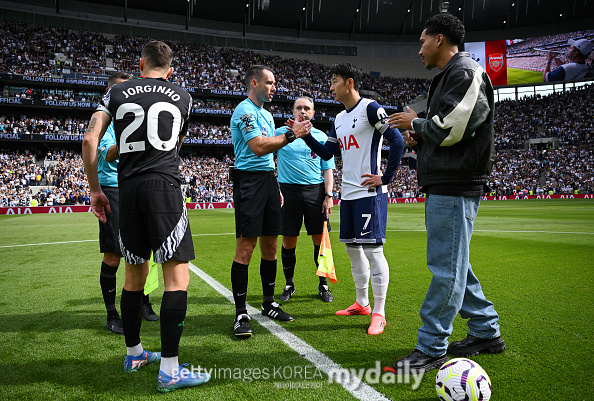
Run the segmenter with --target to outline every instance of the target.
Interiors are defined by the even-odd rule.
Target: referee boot
[[[328,285],[319,285],[318,290],[320,296],[323,302],[328,303],[332,302],[334,298],[331,292],[328,287]]]
[[[158,321],[159,319],[158,315],[154,312],[150,303],[146,303],[148,304],[143,304],[141,308],[142,309],[142,313],[144,317],[147,321]]]
[[[295,288],[294,284],[290,284],[292,285],[287,285],[285,286],[283,291],[279,298],[281,302],[282,301],[287,301],[293,296],[295,292]]]
[[[262,315],[267,316],[273,319],[281,321],[293,321],[294,319],[292,316],[285,312],[281,309],[279,304],[275,302],[269,303],[263,303],[261,307],[262,311]]]

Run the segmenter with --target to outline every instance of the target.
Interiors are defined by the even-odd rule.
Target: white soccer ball
[[[436,377],[436,391],[441,401],[488,401],[491,396],[491,382],[485,370],[476,362],[465,358],[456,358],[444,363],[439,370]]]

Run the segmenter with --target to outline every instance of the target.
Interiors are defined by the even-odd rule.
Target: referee
[[[300,230],[304,221],[308,236],[311,235],[314,247],[313,257],[317,268],[324,220],[328,218],[333,206],[333,180],[334,158],[325,161],[315,154],[305,143],[302,139],[298,139],[277,151],[277,159],[278,179],[284,200],[282,208],[282,245],[281,256],[286,285],[280,297],[281,302],[289,300],[295,292],[295,286],[293,281],[296,262],[295,250]],[[293,108],[293,116],[296,121],[302,121],[311,120],[315,114],[313,98],[304,96],[295,100]],[[333,302],[333,296],[328,287],[327,278],[319,276],[319,282],[318,293],[324,302]],[[317,141],[324,143],[328,137],[320,130],[312,128],[311,134]],[[289,128],[283,127],[276,130],[276,136],[284,135]]]
[[[275,92],[275,80],[273,71],[267,67],[257,65],[249,68],[246,73],[245,81],[248,91],[248,97],[237,106],[232,116],[230,126],[234,148],[235,162],[233,191],[236,227],[236,251],[231,270],[231,280],[236,312],[233,328],[235,335],[239,337],[248,337],[252,335],[246,304],[248,280],[248,267],[259,237],[261,254],[260,271],[263,293],[262,314],[276,320],[292,321],[293,317],[282,310],[274,300],[274,290],[277,267],[277,238],[281,231],[281,196],[274,172],[275,168],[273,153],[296,139],[296,135],[303,136],[311,129],[311,121],[295,122],[292,132],[288,130],[283,136],[275,136],[275,128],[272,114],[263,108],[264,103],[270,102]]]

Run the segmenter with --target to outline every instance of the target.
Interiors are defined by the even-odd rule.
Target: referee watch
[[[291,142],[295,141],[296,137],[293,131],[291,130],[287,130],[284,135],[285,135],[286,139],[287,139],[288,143],[293,143]]]
[[[331,192],[327,192],[329,193],[325,193],[325,197],[330,197],[328,198],[334,199],[333,193]]]

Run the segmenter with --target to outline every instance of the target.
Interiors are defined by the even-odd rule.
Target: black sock
[[[248,265],[242,264],[233,260],[231,271],[231,280],[233,295],[235,303],[236,311],[236,315],[247,313],[246,303],[248,280]]]
[[[119,317],[115,304],[116,292],[116,274],[118,267],[114,267],[102,262],[101,266],[100,279],[100,285],[106,309],[108,318],[115,317]]]
[[[316,267],[316,271],[319,265],[318,258],[320,249],[320,245],[314,245],[314,260]],[[319,276],[319,285],[327,285],[327,278],[322,276]]]
[[[146,294],[144,295],[143,296],[143,305],[145,305],[150,304],[149,297],[149,296],[150,295]],[[144,294],[144,292],[142,293]]]
[[[263,304],[268,307],[274,300],[274,294],[275,282],[277,270],[277,260],[272,260],[272,261],[261,259],[260,270],[261,279],[262,283],[263,295]]]
[[[161,303],[160,316],[161,342],[161,357],[173,357],[178,356],[179,348],[179,344],[183,331],[187,308],[187,291],[165,291],[163,295]]]
[[[140,343],[140,336],[139,336],[141,324],[141,310],[143,295],[143,291],[128,291],[123,288],[121,299],[121,314],[126,346],[129,347],[134,347]]]
[[[293,281],[296,262],[295,248],[289,249],[282,247],[281,250],[281,257],[283,268],[283,270],[287,285],[293,285]]]

